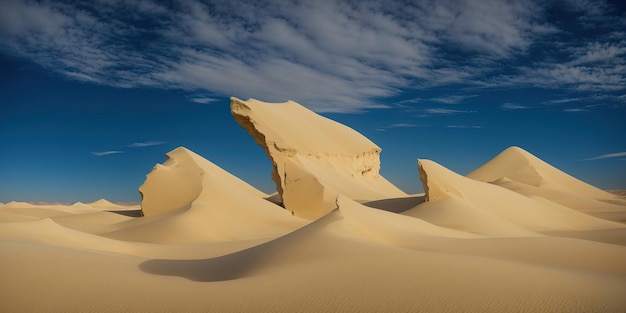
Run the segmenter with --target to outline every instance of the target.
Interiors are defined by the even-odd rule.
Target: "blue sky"
[[[165,152],[183,145],[266,192],[273,191],[270,163],[263,152],[229,114],[229,96],[279,102],[291,99],[361,132],[383,148],[381,173],[408,193],[422,191],[416,168],[416,158],[430,158],[464,175],[510,145],[517,145],[578,178],[602,188],[626,188],[626,6],[619,1],[451,1],[153,1],[149,0],[47,1],[2,1],[0,8],[0,201],[93,201],[102,197],[115,201],[140,201],[137,189],[154,164],[163,161]]]

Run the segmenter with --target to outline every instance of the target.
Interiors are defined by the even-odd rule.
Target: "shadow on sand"
[[[400,213],[408,210],[424,202],[426,196],[422,195],[417,196],[398,198],[393,198],[373,201],[361,203],[366,206],[395,213]]]
[[[245,258],[241,253],[246,254],[246,250],[236,253],[208,259],[190,260],[174,260],[156,259],[146,261],[140,264],[139,268],[144,272],[157,275],[174,276],[182,277],[197,282],[213,282],[233,280],[243,277],[249,269],[249,262],[244,262]]]
[[[123,211],[117,210],[111,210],[113,211],[108,211],[106,212],[114,213],[130,217],[142,217],[143,215],[141,210],[121,210]]]

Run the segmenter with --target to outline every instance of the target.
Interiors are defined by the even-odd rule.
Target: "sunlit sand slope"
[[[549,205],[540,199],[525,196],[499,186],[461,176],[430,160],[418,160],[419,175],[426,192],[426,202],[403,214],[425,219],[440,225],[463,230],[492,235],[509,236],[529,235],[528,231],[573,230],[620,228],[625,225],[589,216],[563,206]]]
[[[304,225],[306,221],[292,215],[281,207],[264,199],[268,196],[210,162],[187,149],[180,147],[168,153],[168,160],[162,165],[157,165],[140,188],[143,196],[142,209],[146,216],[135,222],[129,222],[120,229],[102,235],[111,238],[143,242],[160,243],[191,243],[211,241],[223,241],[265,238],[280,235]]]

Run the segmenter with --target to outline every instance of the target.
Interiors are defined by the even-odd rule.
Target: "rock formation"
[[[292,211],[295,215],[311,219],[320,217],[336,207],[335,201],[339,193],[355,200],[371,200],[407,196],[379,174],[381,148],[359,133],[346,126],[321,116],[292,101],[281,103],[267,103],[252,99],[245,101],[231,97],[231,111],[236,120],[254,139],[264,150],[273,164],[272,178],[287,210]]]

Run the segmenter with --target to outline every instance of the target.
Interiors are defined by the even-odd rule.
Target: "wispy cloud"
[[[415,124],[411,123],[395,123],[397,124],[393,124],[377,128],[376,130],[381,131],[385,131],[389,129],[400,128],[409,128],[424,127],[424,125]]]
[[[501,104],[500,108],[506,110],[513,110],[528,109],[529,107],[527,106],[510,103],[504,103],[502,104]]]
[[[477,95],[452,95],[454,96],[439,97],[431,98],[430,101],[439,103],[450,104],[457,104],[463,102],[464,100],[472,98],[477,97]]]
[[[145,142],[137,142],[130,144],[129,144],[124,147],[133,148],[140,148],[154,146],[166,144],[168,142],[158,141],[147,141]],[[103,156],[117,154],[122,154],[126,153],[126,151],[120,150],[109,150],[107,151],[95,152],[91,152],[92,155],[97,156]]]
[[[463,110],[448,109],[442,108],[429,108],[424,110],[425,113],[432,114],[441,114],[446,115],[451,114],[470,113],[474,113],[477,111]]]
[[[358,112],[365,109],[390,107],[379,100],[398,95],[407,90],[422,90],[439,86],[461,85],[479,87],[538,86],[552,88],[567,88],[584,92],[626,90],[626,43],[618,33],[623,31],[626,18],[612,13],[610,4],[586,6],[572,0],[563,4],[519,0],[503,1],[494,0],[392,1],[367,1],[355,6],[343,1],[286,1],[267,3],[263,1],[161,1],[148,0],[80,2],[0,0],[0,51],[32,60],[45,68],[75,80],[124,88],[143,87],[184,89],[192,93],[205,91],[217,97],[234,95],[242,98],[253,97],[268,101],[296,100],[319,112]],[[546,19],[548,10],[557,5],[572,11],[592,36],[572,39],[561,26]],[[429,101],[447,104],[460,103],[473,96],[453,95],[433,98]],[[529,49],[545,49],[544,55],[528,61]],[[191,97],[191,102],[208,103],[215,98]],[[613,35],[599,36],[594,28]],[[570,55],[555,61],[553,55]]]
[[[466,129],[479,129],[483,128],[482,126],[472,125],[448,125],[447,128],[451,128]]]
[[[562,110],[565,112],[585,112],[589,111],[588,109],[576,108],[569,108],[567,109]]]
[[[543,102],[546,104],[561,104],[565,103],[578,102],[582,100],[584,100],[584,98],[576,97],[578,98],[570,98],[556,99]]]
[[[596,157],[585,159],[583,160],[597,160],[602,159],[615,158],[624,157],[626,156],[626,152],[618,152],[616,153],[604,154]]]
[[[405,105],[410,104],[414,104],[423,102],[426,99],[420,98],[409,98],[411,99],[407,99],[396,102],[395,105],[399,107],[405,107]]]
[[[111,150],[109,151],[95,152],[91,152],[92,155],[97,156],[103,156],[116,154],[120,154],[125,153],[124,151],[116,150]]]
[[[593,42],[585,46],[573,48],[574,59],[569,64],[576,65],[599,63],[606,63],[611,64],[615,61],[620,59],[626,52],[626,46],[622,43]]]
[[[417,124],[407,123],[395,123],[397,124],[393,124],[383,127],[386,128],[410,128],[419,127],[421,126]]]
[[[206,97],[193,97],[188,99],[191,102],[202,104],[207,104],[213,102],[219,101],[218,99]]]
[[[126,147],[132,148],[136,148],[153,146],[162,145],[167,143],[168,142],[158,141],[147,141],[145,142],[137,142],[127,145]]]

